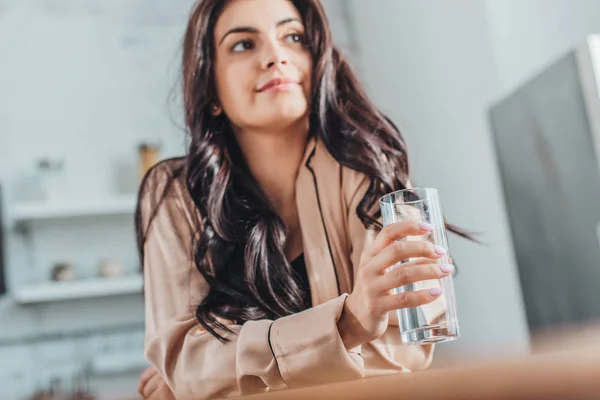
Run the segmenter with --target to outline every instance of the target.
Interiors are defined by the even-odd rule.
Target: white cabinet
[[[24,346],[4,347],[0,347],[0,399],[7,400],[19,399],[24,397],[30,395],[32,390],[36,385],[32,369],[33,365],[32,355],[32,351],[30,347],[23,345]]]

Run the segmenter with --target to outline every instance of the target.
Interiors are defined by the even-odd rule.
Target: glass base
[[[405,332],[401,332],[401,337],[403,344],[414,344],[418,345],[422,344],[441,343],[458,339],[460,336],[459,328],[457,323],[448,323],[444,324],[431,325],[410,330]]]

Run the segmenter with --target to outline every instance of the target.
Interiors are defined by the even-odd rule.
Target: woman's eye
[[[293,33],[295,34],[290,34],[286,36],[286,40],[289,42],[294,43],[302,43],[303,41],[303,36],[299,34]]]
[[[234,46],[230,49],[234,52],[242,52],[251,49],[253,46],[252,42],[248,40],[242,40],[233,45]]]

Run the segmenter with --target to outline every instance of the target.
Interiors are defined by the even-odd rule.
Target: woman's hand
[[[399,309],[416,307],[433,301],[441,295],[441,288],[393,294],[392,290],[406,284],[445,277],[454,270],[451,264],[438,264],[437,260],[446,254],[446,250],[427,241],[409,240],[397,241],[409,236],[419,236],[427,234],[432,229],[430,225],[416,221],[404,221],[384,227],[368,249],[362,254],[353,291],[346,300],[343,313],[337,325],[346,349],[350,349],[379,338],[387,329],[389,312]],[[390,268],[405,259],[415,260],[402,264],[401,268]]]
[[[144,370],[139,377],[138,388],[138,392],[143,400],[176,400],[172,392],[155,367],[151,366]]]

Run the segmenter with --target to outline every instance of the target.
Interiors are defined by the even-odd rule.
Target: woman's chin
[[[308,109],[306,105],[282,104],[283,102],[278,104],[274,104],[273,107],[266,112],[261,114],[265,117],[261,118],[264,122],[263,126],[290,125],[302,120],[308,115],[307,111]]]

